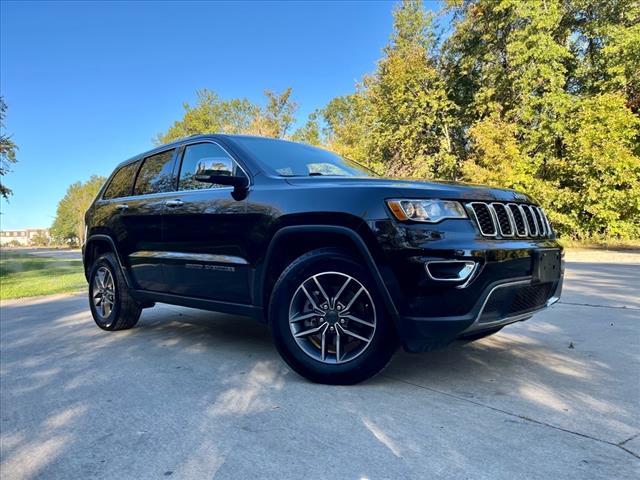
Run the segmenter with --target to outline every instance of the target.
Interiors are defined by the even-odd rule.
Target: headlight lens
[[[434,199],[424,200],[400,199],[387,200],[387,204],[397,220],[404,221],[409,220],[419,222],[436,223],[444,219],[451,218],[467,218],[466,212],[461,204],[455,201],[438,200]]]

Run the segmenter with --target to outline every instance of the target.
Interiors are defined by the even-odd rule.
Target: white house
[[[0,231],[0,245],[4,246],[12,244],[16,242],[21,246],[29,246],[34,245],[34,238],[43,235],[49,242],[50,238],[49,229],[45,228],[26,228],[28,229],[16,230],[12,230]]]

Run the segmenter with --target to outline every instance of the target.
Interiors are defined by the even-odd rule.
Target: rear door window
[[[146,158],[139,172],[135,183],[134,192],[135,195],[142,195],[154,193],[168,192],[174,190],[173,172],[174,162],[174,156],[175,148]]]
[[[114,174],[110,182],[103,195],[103,199],[110,199],[128,196],[132,194],[132,189],[135,176],[140,162],[136,161],[121,168]]]

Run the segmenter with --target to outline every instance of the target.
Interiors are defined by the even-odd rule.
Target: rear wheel
[[[285,361],[298,373],[315,382],[333,384],[353,384],[367,379],[381,371],[389,362],[398,345],[393,327],[387,317],[375,286],[368,273],[344,251],[333,249],[323,249],[310,252],[297,259],[283,272],[274,288],[270,304],[270,319],[275,344]]]
[[[121,330],[131,328],[136,325],[141,313],[141,308],[131,296],[117,261],[113,253],[107,253],[100,256],[95,262],[89,275],[89,299],[92,315],[95,322],[100,328],[110,331]]]

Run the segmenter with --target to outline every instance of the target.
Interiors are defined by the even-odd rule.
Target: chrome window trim
[[[173,144],[172,146],[156,151],[145,156],[139,156],[134,159],[123,164],[111,174],[98,200],[102,202],[110,202],[115,200],[119,201],[144,198],[150,198],[161,195],[172,195],[201,191],[232,191],[235,187],[227,186],[205,189],[173,190],[165,192],[159,192],[140,195],[131,194],[127,196],[105,199],[104,194],[116,172],[127,166],[137,162],[141,162],[137,169],[132,186],[132,193],[135,188],[135,184],[141,167],[147,158],[172,150],[176,150],[176,154],[180,148],[184,149],[188,146],[201,143],[212,143],[220,147],[244,173],[249,182],[249,187],[253,186],[253,180],[251,175],[249,175],[244,167],[225,147],[215,140],[207,139],[195,139],[185,143]],[[178,166],[177,175],[177,185],[179,185],[179,177],[182,166],[182,158],[176,157],[174,167]]]
[[[171,192],[158,192],[150,194],[146,194],[136,195],[134,194],[136,181],[137,181],[139,172],[147,159],[156,155],[164,153],[171,150],[174,150],[174,158],[180,145],[176,146],[174,145],[169,147],[159,150],[144,156],[139,156],[132,160],[125,163],[115,170],[109,178],[105,188],[101,193],[99,200],[109,202],[113,200],[119,200],[129,198],[134,198],[147,197],[150,195],[166,194]],[[139,162],[134,176],[130,195],[121,197],[117,197],[106,199],[104,198],[104,194],[116,173],[122,169],[137,162]],[[176,157],[174,161],[178,161]],[[175,169],[175,162],[174,167]]]
[[[195,261],[201,262],[220,263],[240,265],[248,265],[248,261],[242,257],[217,254],[193,253],[189,253],[165,251],[135,251],[128,256],[131,258],[150,258],[176,260]]]
[[[488,237],[492,237],[494,238],[498,236],[498,228],[495,223],[495,215],[491,207],[487,203],[483,202],[471,202],[467,204],[469,206],[472,213],[476,221],[476,224],[482,236]],[[490,234],[484,233],[480,222],[473,206],[473,205],[483,205],[487,207],[493,223],[495,232],[494,234]]]

